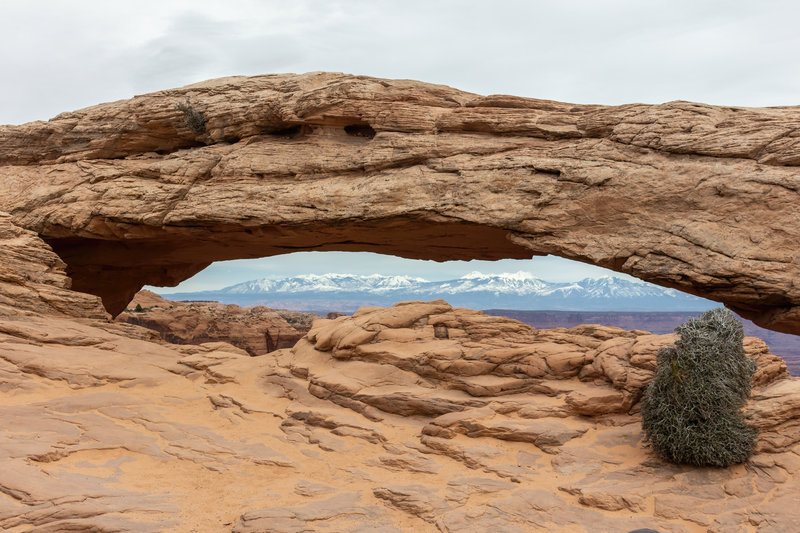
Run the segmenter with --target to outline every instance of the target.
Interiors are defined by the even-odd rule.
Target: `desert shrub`
[[[730,311],[719,307],[676,327],[679,337],[674,346],[665,347],[659,350],[655,375],[642,400],[642,425],[645,438],[660,457],[670,462],[707,466],[726,466],[743,462],[753,453],[757,431],[746,424],[740,410],[750,393],[750,383],[756,364],[744,354],[742,325]]]
[[[193,107],[188,99],[183,103],[178,103],[176,107],[179,110],[184,113],[185,121],[188,127],[195,133],[204,133],[206,129],[205,119],[203,115]]]
[[[135,306],[134,312],[140,313],[144,312],[144,310],[141,305],[137,303],[136,308]]]

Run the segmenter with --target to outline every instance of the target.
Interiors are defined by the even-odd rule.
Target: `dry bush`
[[[726,466],[746,461],[754,450],[757,431],[746,424],[740,410],[749,396],[751,380],[756,364],[744,354],[742,325],[730,311],[719,308],[704,313],[698,318],[690,320],[676,328],[679,338],[674,346],[662,348],[658,353],[656,373],[642,400],[642,422],[645,438],[660,457],[670,462],[707,466]]]
[[[188,127],[194,132],[200,134],[206,131],[205,117],[191,105],[188,99],[183,103],[177,103],[177,109],[184,113],[185,120]]]

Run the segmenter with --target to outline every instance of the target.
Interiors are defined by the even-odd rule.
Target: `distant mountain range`
[[[259,305],[300,310],[352,312],[360,306],[373,305],[385,306],[406,300],[446,299],[451,305],[479,309],[497,308],[527,310],[598,311],[698,311],[710,309],[719,305],[711,301],[637,280],[633,281],[616,277],[587,278],[576,282],[558,283],[545,281],[525,272],[494,274],[473,272],[457,279],[442,281],[431,281],[416,277],[402,276],[331,274],[316,275],[312,274],[276,279],[267,278],[240,283],[219,290],[165,294],[170,300],[212,300],[246,306]]]

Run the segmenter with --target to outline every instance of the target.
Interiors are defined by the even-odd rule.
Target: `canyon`
[[[313,320],[321,317],[313,313],[284,310],[275,310],[260,306],[245,308],[235,305],[228,305],[207,301],[179,302],[166,300],[153,292],[145,290],[137,293],[124,312],[117,317],[117,321],[144,327],[157,332],[164,341],[177,344],[199,344],[218,341],[230,343],[253,356],[266,354],[281,348],[291,348],[310,328]]]
[[[747,337],[743,348],[757,366],[744,416],[759,431],[756,452],[746,463],[723,469],[664,464],[642,440],[638,403],[652,376],[658,349],[674,342],[675,336],[596,325],[537,329],[515,320],[452,306],[441,300],[400,302],[390,307],[363,307],[351,316],[315,319],[293,345],[255,355],[228,342],[168,343],[154,330],[111,318],[125,311],[143,284],[176,284],[216,260],[277,254],[299,249],[362,250],[433,259],[525,257],[546,252],[590,262],[723,303],[763,327],[794,333],[798,331],[796,167],[800,162],[800,109],[745,109],[676,102],[655,106],[584,106],[506,96],[481,96],[423,83],[324,73],[225,78],[62,114],[48,122],[0,127],[0,412],[0,529],[11,531],[279,531],[540,531],[779,532],[800,530],[795,504],[800,485],[800,382],[759,338]],[[273,321],[285,330],[289,315],[194,302],[172,312]],[[191,130],[176,103],[189,102],[205,119],[204,131]],[[137,302],[154,314],[162,304],[146,293]]]

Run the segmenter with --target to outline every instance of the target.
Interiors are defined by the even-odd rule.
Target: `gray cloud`
[[[295,2],[233,0],[224,4],[208,1],[144,1],[131,4],[93,1],[75,2],[6,0],[0,26],[0,43],[5,51],[0,61],[5,82],[0,103],[0,124],[43,119],[65,110],[225,75],[332,70],[385,77],[422,79],[482,93],[507,93],[571,101],[615,104],[635,101],[658,102],[679,99],[754,106],[794,104],[800,91],[800,34],[794,26],[800,17],[800,5],[790,1],[615,1],[565,0],[561,2],[529,1],[348,1],[299,0]]]

